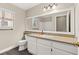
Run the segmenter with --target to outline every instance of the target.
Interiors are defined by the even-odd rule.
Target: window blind
[[[9,9],[1,8],[0,11],[0,29],[13,29],[13,22],[15,13],[11,10]]]

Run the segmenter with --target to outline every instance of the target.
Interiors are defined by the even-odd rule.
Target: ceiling
[[[24,10],[26,10],[31,8],[39,4],[40,3],[14,3],[12,4]]]

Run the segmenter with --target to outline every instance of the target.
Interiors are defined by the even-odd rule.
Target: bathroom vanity
[[[29,28],[27,29],[26,29],[25,33],[26,35],[26,39],[28,43],[27,46],[29,47],[27,48],[30,53],[38,55],[77,55],[78,53],[78,46],[79,45],[73,44],[77,42],[75,31],[75,16],[74,12],[75,14],[74,8],[68,8],[70,9],[56,10],[54,11],[49,13],[36,16],[32,17],[28,17],[26,20],[28,20],[28,22],[26,21],[25,21],[26,28]],[[28,23],[28,27],[26,23],[26,22]]]
[[[36,33],[29,31],[32,32],[26,35],[26,39],[28,42],[28,46],[27,44],[28,48],[28,51],[33,54],[40,55],[77,55],[78,53],[78,46],[73,44],[77,41],[74,37],[67,37],[57,36],[53,35],[41,34],[38,32],[34,32]],[[75,40],[74,41],[74,39],[75,39]]]

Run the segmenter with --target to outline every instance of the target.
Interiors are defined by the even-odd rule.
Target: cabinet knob
[[[51,47],[51,51],[54,51],[52,49]]]

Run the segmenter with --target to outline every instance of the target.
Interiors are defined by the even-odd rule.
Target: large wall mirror
[[[33,17],[31,18],[32,22],[30,23],[32,23],[30,27],[32,26],[31,30],[40,30],[53,32],[57,32],[70,33],[74,34],[74,10],[66,10],[68,11],[63,11],[49,14],[39,16],[35,17]]]

